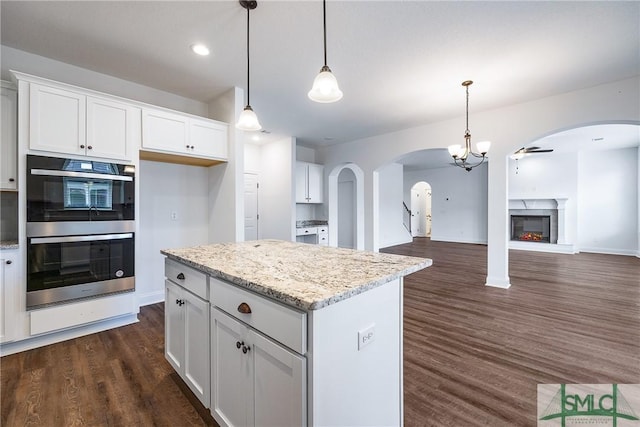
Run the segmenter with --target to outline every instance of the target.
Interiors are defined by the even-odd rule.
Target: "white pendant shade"
[[[262,128],[255,113],[252,109],[248,104],[240,115],[237,123],[236,124],[236,128],[240,130],[247,131],[257,131],[262,129]]]
[[[490,141],[479,141],[481,142],[477,142],[476,145],[478,152],[483,153],[488,153],[489,149],[490,149],[491,143]]]
[[[315,102],[324,103],[331,103],[340,100],[343,96],[343,92],[339,89],[337,80],[328,67],[324,66],[314,80],[313,87],[308,93],[308,97]]]

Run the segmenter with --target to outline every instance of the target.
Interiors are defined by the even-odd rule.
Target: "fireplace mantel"
[[[539,198],[535,199],[531,198],[513,198],[509,200],[509,209],[529,210],[530,209],[564,209],[569,198]]]

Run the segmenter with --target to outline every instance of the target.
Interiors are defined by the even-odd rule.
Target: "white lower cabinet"
[[[14,339],[13,328],[13,318],[15,311],[15,303],[17,288],[16,272],[14,268],[14,260],[17,255],[0,252],[0,343],[8,342]]]
[[[211,401],[211,413],[221,426],[297,426],[306,425],[306,359],[282,346],[215,307],[211,307],[211,382],[212,386]]]
[[[166,279],[165,284],[165,357],[201,402],[208,408],[210,402],[209,341],[209,302],[191,293],[185,289]]]

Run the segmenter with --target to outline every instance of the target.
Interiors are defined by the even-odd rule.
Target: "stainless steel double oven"
[[[27,155],[27,199],[26,204],[27,226],[27,308],[31,309],[51,304],[100,295],[134,290],[135,174],[135,166],[88,160],[70,159]]]

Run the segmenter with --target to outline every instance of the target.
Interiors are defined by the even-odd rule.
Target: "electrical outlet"
[[[170,217],[172,221],[176,221],[178,218],[178,216],[177,212],[171,212],[170,215]]]
[[[375,324],[373,324],[368,327],[362,330],[358,331],[358,350],[360,350],[375,340]]]

